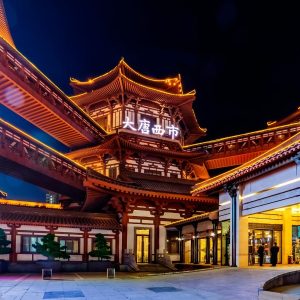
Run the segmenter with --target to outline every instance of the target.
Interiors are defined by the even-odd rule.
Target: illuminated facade
[[[122,59],[116,67],[106,74],[84,82],[70,79],[75,95],[70,98],[66,95],[16,49],[10,36],[1,1],[0,78],[0,103],[69,147],[71,151],[63,154],[44,144],[4,120],[0,120],[1,143],[0,158],[2,171],[21,178],[61,195],[59,205],[34,203],[33,207],[25,202],[9,200],[1,203],[1,223],[12,243],[12,252],[9,258],[12,262],[36,260],[39,256],[31,248],[31,242],[48,232],[55,233],[59,240],[67,240],[71,248],[71,261],[89,261],[88,253],[92,248],[92,240],[97,232],[103,233],[110,242],[112,250],[112,258],[117,264],[125,261],[128,253],[134,253],[137,263],[155,262],[166,249],[167,233],[165,224],[215,209],[217,205],[217,199],[205,195],[193,196],[189,193],[194,184],[209,177],[207,170],[201,159],[204,153],[185,150],[183,146],[194,141],[205,134],[205,130],[199,126],[191,105],[195,99],[195,90],[184,94],[180,77],[157,79],[142,75],[133,69]],[[181,255],[173,253],[175,261]]]
[[[260,245],[264,245],[266,255],[264,263],[270,264],[270,249],[275,241],[281,249],[278,255],[278,262],[285,264],[294,262],[299,263],[300,259],[300,239],[299,230],[300,226],[299,211],[299,162],[300,134],[298,133],[292,137],[256,158],[230,171],[210,179],[202,183],[197,184],[192,193],[196,195],[203,192],[218,195],[220,208],[219,215],[222,231],[222,237],[228,235],[227,243],[223,250],[222,257],[227,252],[230,256],[230,265],[235,266],[245,266],[258,264],[258,257],[257,250]]]
[[[41,258],[30,245],[47,233],[54,233],[64,245],[68,245],[71,256],[70,261],[85,262],[92,259],[87,253],[92,250],[95,234],[104,233],[112,249],[111,259],[118,263],[127,264],[129,255],[134,254],[135,262],[140,263],[158,262],[160,257],[168,253],[172,260],[188,263],[245,265],[257,263],[256,249],[262,241],[268,243],[267,251],[275,239],[280,245],[281,251],[279,261],[286,264],[288,255],[292,252],[295,260],[299,260],[298,251],[298,204],[297,196],[298,182],[297,176],[300,123],[297,112],[281,121],[269,123],[267,129],[200,143],[194,143],[205,135],[206,129],[200,128],[192,107],[196,97],[195,91],[184,93],[180,76],[158,79],[143,75],[132,68],[123,59],[110,71],[98,77],[83,81],[72,78],[70,83],[74,90],[74,96],[69,97],[16,49],[8,28],[2,1],[0,0],[0,103],[53,137],[70,149],[67,153],[61,153],[0,118],[0,163],[1,171],[20,178],[60,195],[60,204],[44,204],[0,199],[0,223],[12,243],[13,252],[4,258],[12,262],[33,261]],[[210,174],[223,168],[233,168],[232,170],[212,178]],[[6,193],[0,190],[0,198],[6,198]],[[223,190],[225,184],[227,192]]]

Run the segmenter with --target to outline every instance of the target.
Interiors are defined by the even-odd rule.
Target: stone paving
[[[125,273],[117,272],[115,279],[107,279],[105,273],[91,273],[54,274],[53,279],[49,280],[42,280],[41,275],[35,274],[8,274],[0,275],[0,300],[34,300],[45,299],[94,300],[103,299],[107,300],[112,299],[141,299],[145,300],[156,299],[171,300],[190,299],[197,299],[228,300],[237,299],[246,300],[258,299],[258,289],[265,281],[275,276],[285,272],[300,269],[300,267],[290,267],[281,266],[274,268],[269,267],[257,268],[224,268],[209,270],[202,270],[186,273],[149,276],[142,276],[139,274]]]

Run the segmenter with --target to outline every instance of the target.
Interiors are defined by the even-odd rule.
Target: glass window
[[[298,264],[300,261],[300,226],[295,225],[295,227],[293,224],[292,229],[292,244],[293,258],[294,262]]]
[[[31,245],[38,243],[36,242],[41,242],[42,237],[32,236],[22,236],[21,244],[22,246],[22,253],[36,253],[36,249]]]
[[[79,254],[79,239],[72,239],[64,238],[60,238],[59,243],[60,241],[60,246],[66,246],[66,253],[71,254]]]
[[[109,170],[109,177],[115,179],[117,178],[117,167],[110,167]]]
[[[271,258],[271,254],[270,250],[275,241],[279,247],[278,259],[278,263],[281,263],[281,231],[276,231],[271,229],[269,230],[260,230],[256,229],[254,230],[249,230],[248,234],[249,234],[249,248],[248,252],[249,256],[249,264],[251,265],[260,263],[259,262],[258,249],[262,244],[264,247],[264,263],[268,264],[271,263],[270,258]]]
[[[188,240],[184,241],[184,262],[187,263],[191,263],[191,240]]]

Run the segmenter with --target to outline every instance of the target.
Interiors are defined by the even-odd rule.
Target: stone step
[[[146,272],[161,273],[169,272],[173,271],[168,268],[159,264],[138,264],[138,269],[139,267],[140,272]]]

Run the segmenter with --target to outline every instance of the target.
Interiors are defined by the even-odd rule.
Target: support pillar
[[[157,264],[159,249],[159,231],[160,219],[160,215],[157,213],[156,212],[154,219],[154,241],[155,261]]]
[[[291,208],[286,208],[283,212],[283,222],[282,241],[282,245],[280,245],[277,240],[277,242],[278,246],[282,248],[282,264],[288,264],[288,256],[292,254],[292,217]]]
[[[180,226],[181,227],[177,227],[177,228],[179,232],[178,242],[179,244],[179,250],[180,262],[182,263],[184,262],[183,255],[183,246],[182,231],[182,227]]]
[[[204,263],[209,264],[210,264],[210,237],[208,236],[206,236],[206,262]]]
[[[247,267],[249,264],[249,255],[248,250],[249,252],[248,245],[249,241],[248,240],[249,236],[248,234],[249,224],[248,217],[246,216],[241,216],[239,217],[238,236],[238,247],[237,256],[239,260],[238,261],[238,266],[241,267]]]
[[[88,239],[89,235],[88,233],[90,230],[86,228],[84,228],[80,230],[83,231],[83,253],[82,258],[83,262],[88,262],[89,258],[88,249]]]
[[[218,224],[218,220],[212,220],[213,228],[213,265],[217,265],[218,263],[218,255],[217,251],[218,247],[218,237],[217,230]]]
[[[198,223],[196,222],[192,224],[193,226],[194,231],[192,241],[192,263],[197,264],[198,264],[198,246],[197,231],[197,227]]]
[[[122,221],[122,247],[124,252],[127,248],[127,233],[128,225],[127,227],[128,221],[128,214],[127,212],[123,212]],[[124,263],[124,253],[123,251],[122,258],[122,263]]]
[[[113,231],[115,234],[115,260],[114,258],[115,263],[119,263],[120,262],[119,259],[120,244],[119,240],[120,236],[120,231],[118,230]]]
[[[9,258],[10,262],[14,263],[17,262],[17,257],[16,240],[17,228],[21,226],[13,224],[8,224],[8,228],[9,226],[11,229],[11,243],[10,245],[11,249],[11,253],[9,254]]]
[[[231,210],[230,231],[230,245],[231,251],[230,255],[231,259],[231,267],[237,267],[237,248],[236,250],[237,244],[237,223],[238,219],[237,212],[237,192],[238,188],[237,188],[236,184],[232,183],[234,184],[229,184],[225,186],[225,189],[228,193],[231,198]]]

